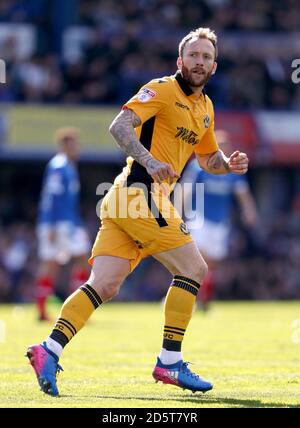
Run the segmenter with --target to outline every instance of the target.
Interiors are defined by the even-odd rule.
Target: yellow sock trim
[[[194,281],[188,278],[175,276],[172,285],[169,289],[166,299],[165,306],[165,316],[164,339],[182,342],[184,334],[191,318],[197,293],[200,286]]]
[[[64,334],[69,340],[81,329],[94,311],[101,303],[101,299],[93,289],[88,285],[86,285],[81,287],[72,294],[68,298],[64,303],[61,309],[61,311],[54,327],[54,330],[57,330]]]

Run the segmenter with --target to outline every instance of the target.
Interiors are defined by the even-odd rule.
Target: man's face
[[[63,150],[71,160],[75,162],[79,157],[80,149],[79,138],[74,136],[70,136],[65,138],[62,144],[63,148]]]
[[[208,81],[211,75],[215,73],[217,65],[215,61],[215,49],[212,43],[207,39],[192,38],[185,46],[181,57],[178,58],[177,65],[182,74],[183,77],[191,87],[203,87]]]

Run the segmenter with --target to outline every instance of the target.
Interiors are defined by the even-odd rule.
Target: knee
[[[118,295],[121,286],[121,282],[119,280],[115,279],[106,280],[101,278],[102,279],[100,279],[96,281],[94,280],[92,285],[93,287],[99,295],[103,303],[104,302],[109,301]]]
[[[191,263],[188,270],[180,274],[195,281],[199,284],[202,285],[204,279],[208,272],[208,267],[205,261],[202,259],[202,260],[197,262],[193,264]]]
[[[120,284],[118,283],[108,283],[110,284],[105,284],[102,288],[100,292],[101,300],[104,302],[108,301],[112,299],[118,295],[120,288]]]

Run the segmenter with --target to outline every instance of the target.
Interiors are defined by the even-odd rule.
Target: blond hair
[[[80,135],[80,131],[79,128],[73,127],[65,127],[57,129],[54,135],[54,141],[56,144],[60,144],[64,142],[65,140],[70,138],[73,139],[79,139]]]
[[[179,56],[182,57],[184,49],[186,45],[190,40],[194,38],[205,39],[209,40],[213,45],[215,49],[215,60],[217,57],[217,36],[214,31],[209,28],[207,28],[201,27],[194,30],[193,30],[183,38],[179,44]]]

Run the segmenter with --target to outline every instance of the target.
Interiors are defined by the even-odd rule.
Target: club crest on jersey
[[[148,88],[142,88],[137,95],[137,99],[141,102],[147,102],[156,96],[156,92]]]
[[[208,128],[210,123],[210,119],[208,115],[205,115],[204,120],[204,124],[205,128]]]

